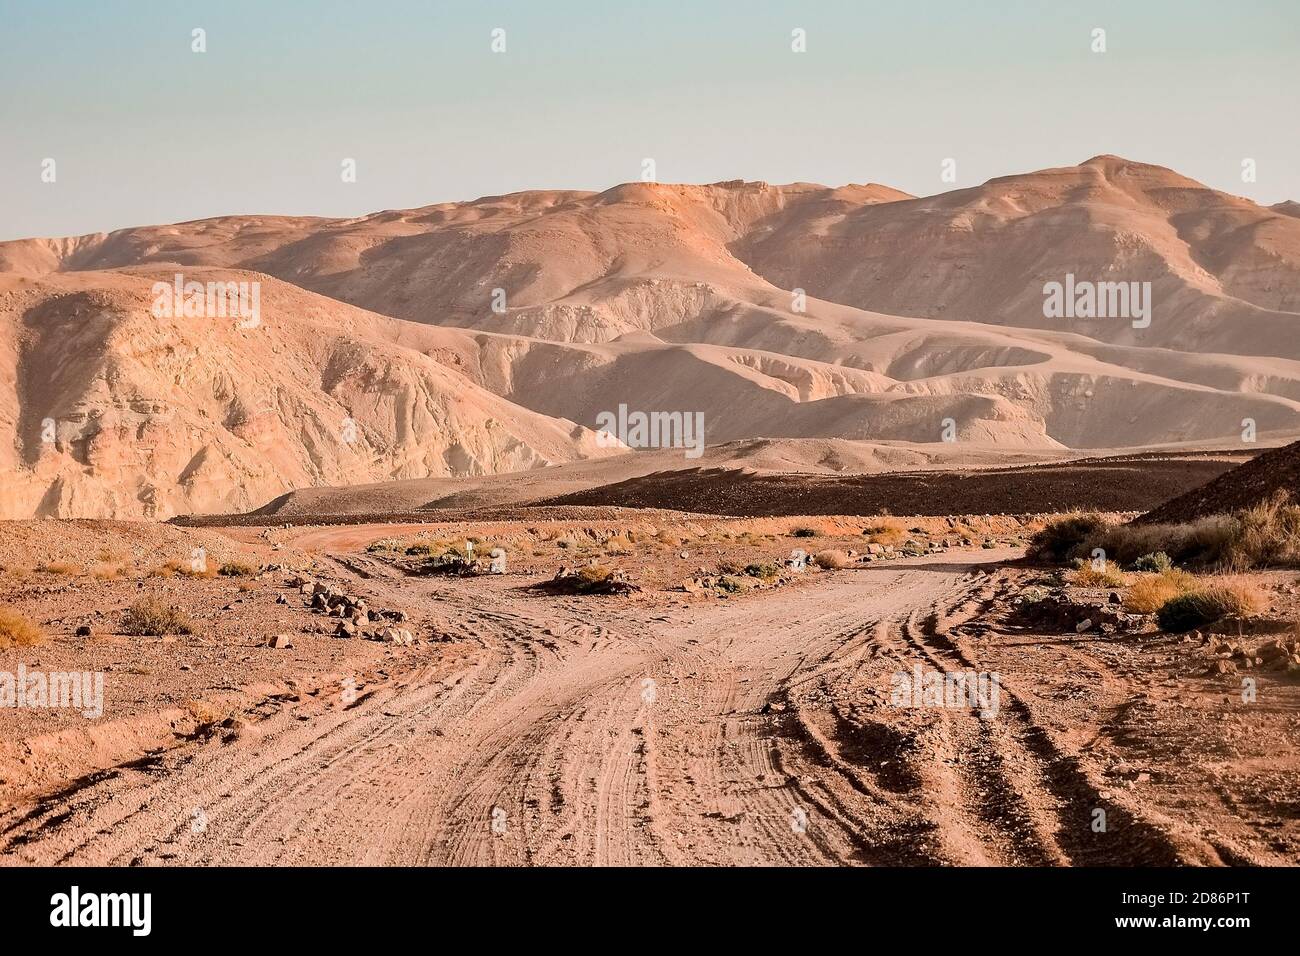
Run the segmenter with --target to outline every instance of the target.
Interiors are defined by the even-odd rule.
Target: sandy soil
[[[573,546],[529,554],[510,574],[459,579],[405,576],[391,552],[365,550],[367,543],[408,531],[384,526],[279,530],[278,553],[312,565],[312,574],[409,613],[418,641],[410,648],[297,634],[293,651],[262,649],[281,676],[311,671],[317,680],[261,694],[243,684],[239,702],[161,743],[144,740],[99,771],[33,788],[11,775],[8,808],[0,812],[0,859],[7,863],[149,864],[996,864],[1294,863],[1300,847],[1300,684],[1260,671],[1258,707],[1235,702],[1236,684],[1205,676],[1206,652],[1197,644],[1162,636],[1041,633],[1011,624],[1010,602],[1042,573],[1010,564],[1016,547],[951,548],[941,553],[807,573],[738,594],[668,590],[679,561],[702,565],[784,553],[790,540],[753,532],[629,550],[616,559],[645,589],[626,597],[545,597],[531,590]],[[1001,707],[988,719],[967,708],[899,708],[889,699],[892,677],[917,665],[939,671],[996,671],[1002,683]],[[300,603],[276,604],[282,575],[269,575],[223,618],[231,630],[317,621]],[[195,660],[210,683],[266,658],[241,650],[248,662]],[[811,550],[847,542],[846,530],[828,524],[806,542]],[[192,604],[215,600],[222,581],[186,581]],[[83,652],[58,641],[23,653],[51,661]],[[139,728],[151,712],[143,707],[111,717]],[[360,678],[346,694],[332,681],[350,670]],[[463,529],[425,528],[422,534],[450,538]],[[174,687],[175,674],[159,669],[154,683]],[[1106,831],[1095,830],[1096,811],[1106,812]]]

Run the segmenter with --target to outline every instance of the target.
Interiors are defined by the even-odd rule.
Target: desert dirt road
[[[456,643],[426,646],[405,670],[341,689],[335,699],[278,700],[235,741],[197,740],[95,777],[0,820],[0,852],[11,862],[49,864],[868,864],[1041,864],[1158,862],[1182,858],[1153,831],[1140,840],[1097,841],[1087,826],[1098,792],[1007,685],[993,720],[966,709],[905,710],[889,706],[890,675],[918,664],[944,672],[981,666],[955,630],[978,616],[991,586],[986,567],[1013,555],[1000,551],[963,552],[813,576],[797,585],[706,604],[643,606],[612,599],[538,597],[520,575],[462,580],[406,578],[363,553],[340,550],[327,558],[339,578],[397,606],[435,607]],[[1146,825],[1117,817],[1133,834]]]

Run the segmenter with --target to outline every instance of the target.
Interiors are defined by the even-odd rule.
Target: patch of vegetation
[[[791,536],[797,538],[808,538],[815,537],[819,534],[815,529],[804,527],[794,529],[791,533]]]
[[[409,573],[419,575],[459,576],[464,577],[477,575],[483,573],[477,560],[453,551],[449,551],[425,560],[409,570]]]
[[[606,554],[621,556],[632,554],[634,544],[628,535],[618,534],[609,537],[602,542]]]
[[[54,561],[41,564],[37,566],[36,570],[42,573],[56,575],[73,575],[80,572],[80,568],[76,565],[67,562]]]
[[[1163,631],[1180,632],[1208,625],[1229,616],[1241,616],[1257,612],[1265,606],[1263,595],[1256,586],[1245,581],[1226,579],[1197,589],[1170,599],[1157,611],[1157,620]]]
[[[259,573],[259,570],[245,563],[234,561],[222,563],[219,568],[217,573],[221,576],[230,577],[252,577]]]
[[[210,565],[205,562],[200,566],[196,567],[193,563],[174,560],[169,560],[163,565],[155,568],[150,572],[150,576],[169,578],[177,576],[196,578],[210,578],[216,575],[216,570]]]
[[[1175,598],[1194,590],[1197,586],[1197,579],[1190,573],[1175,569],[1170,569],[1158,574],[1144,574],[1130,585],[1123,598],[1123,605],[1129,612],[1146,614],[1154,613],[1167,603]]]
[[[747,565],[742,569],[742,573],[748,576],[768,580],[772,579],[779,576],[780,571],[779,567],[774,564],[768,563],[752,563]]]
[[[1271,498],[1236,514],[1237,528],[1228,544],[1223,563],[1232,570],[1243,571],[1255,567],[1295,562],[1300,556],[1300,506],[1295,505],[1287,491],[1279,489]]]
[[[1269,499],[1232,515],[1214,515],[1187,522],[1143,525],[1111,525],[1098,515],[1070,515],[1050,523],[1031,538],[1029,555],[1039,560],[1062,561],[1090,555],[1094,549],[1101,548],[1109,559],[1122,565],[1134,565],[1143,560],[1159,562],[1161,553],[1172,565],[1239,572],[1300,561],[1300,509],[1284,490]],[[1164,567],[1144,564],[1143,570],[1162,571]]]
[[[878,544],[885,547],[897,547],[907,540],[908,534],[904,528],[895,524],[885,523],[876,523],[863,529],[863,533],[868,539],[870,543]]]
[[[1128,576],[1113,562],[1104,562],[1099,569],[1092,562],[1076,559],[1075,569],[1069,575],[1070,583],[1080,587],[1107,588],[1119,588],[1128,585]]]
[[[137,636],[160,636],[170,634],[178,634],[187,635],[193,633],[193,624],[178,606],[165,605],[152,597],[137,601],[129,607],[124,616],[122,626],[122,633]]]
[[[1110,527],[1103,517],[1096,514],[1073,513],[1050,522],[1032,535],[1028,549],[1028,556],[1037,561],[1060,562],[1067,561],[1085,552],[1090,541]]]
[[[0,606],[0,649],[35,646],[43,642],[46,636],[41,627],[20,613],[10,608]]]
[[[533,585],[535,589],[554,594],[627,594],[641,589],[627,581],[621,572],[605,565],[592,564],[567,572],[563,571],[550,580]]]
[[[1131,570],[1138,572],[1149,572],[1162,573],[1170,571],[1174,566],[1170,556],[1163,551],[1157,551],[1140,556],[1131,564]]]
[[[852,564],[852,560],[846,552],[841,550],[823,550],[813,556],[813,562],[819,567],[826,569],[840,569],[847,568]]]

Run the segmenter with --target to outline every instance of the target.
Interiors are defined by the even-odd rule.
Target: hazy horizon
[[[1161,166],[1264,205],[1300,197],[1299,132],[1286,120],[1296,85],[1300,8],[1269,0],[1224,9],[1210,3],[1092,4],[1086,12],[1012,3],[987,11],[947,2],[877,12],[842,3],[715,4],[703,9],[668,3],[654,10],[613,10],[588,2],[477,5],[399,0],[359,7],[343,3],[225,4],[1,0],[0,77],[13,93],[0,108],[7,135],[0,147],[0,239],[65,236],[238,214],[346,217],[535,189],[599,190],[641,178],[642,160],[653,157],[660,182],[880,183],[920,196],[976,185],[997,176],[1077,163],[1106,152]],[[206,30],[206,52],[191,51],[194,28]],[[794,29],[806,30],[806,53],[791,50]],[[341,163],[356,160],[356,182],[342,182]],[[41,182],[45,159],[56,160],[56,182]],[[1095,28],[1106,30],[1106,52],[1092,52]],[[941,163],[955,159],[955,181],[941,180]],[[505,52],[490,48],[496,28],[505,29]],[[1246,158],[1257,166],[1256,182],[1241,180]]]

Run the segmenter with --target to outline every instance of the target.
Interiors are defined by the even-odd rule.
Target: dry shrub
[[[216,569],[206,562],[202,568],[195,568],[191,562],[184,562],[177,560],[169,560],[164,565],[155,568],[150,572],[151,576],[170,578],[178,575],[193,578],[210,578],[216,575]]]
[[[220,710],[210,702],[194,699],[185,702],[184,707],[199,725],[214,725],[220,721],[224,715],[224,711]]]
[[[146,598],[138,601],[129,608],[124,616],[122,627],[122,633],[138,636],[160,636],[170,634],[191,634],[193,630],[192,623],[179,607],[165,605],[153,598]]]
[[[563,570],[552,579],[530,586],[534,589],[553,594],[626,594],[641,589],[627,581],[621,573],[610,567],[597,564],[590,564],[567,572]]]
[[[1255,583],[1240,577],[1222,577],[1201,585],[1194,590],[1170,599],[1158,610],[1158,622],[1163,630],[1177,632],[1207,625],[1229,616],[1243,616],[1260,612],[1267,604],[1264,594]]]
[[[452,549],[433,557],[426,557],[418,565],[406,567],[406,573],[418,576],[438,576],[467,577],[476,576],[484,572],[477,558],[467,557],[463,552]]]
[[[852,564],[852,560],[846,552],[841,550],[824,550],[815,554],[813,560],[816,565],[824,569],[840,569],[847,568]]]
[[[887,522],[878,522],[863,529],[863,534],[867,536],[869,542],[889,547],[897,547],[907,540],[909,536],[905,528],[899,524]]]
[[[1166,603],[1176,597],[1195,589],[1197,582],[1195,577],[1187,572],[1179,570],[1170,570],[1157,574],[1143,574],[1132,583],[1124,596],[1123,602],[1125,609],[1131,612],[1147,614],[1156,612]]]
[[[53,561],[38,565],[36,570],[42,573],[61,575],[71,575],[79,573],[80,568],[73,564],[66,562]]]
[[[607,566],[599,565],[586,565],[579,569],[577,573],[579,578],[584,582],[591,584],[595,584],[605,582],[611,578],[613,574],[613,569]]]
[[[1078,556],[1091,550],[1091,542],[1108,529],[1109,525],[1099,514],[1071,513],[1048,523],[1031,537],[1027,551],[1029,557],[1034,560],[1043,561],[1062,562]]]
[[[689,539],[685,537],[679,532],[665,529],[655,532],[654,539],[663,545],[676,548],[688,544]]]
[[[1183,523],[1114,526],[1089,541],[1087,547],[1102,547],[1112,560],[1128,563],[1153,552],[1165,552],[1176,564],[1241,572],[1264,566],[1293,563],[1300,559],[1300,509],[1285,490],[1279,490],[1268,499],[1231,515],[1214,515]]]
[[[1116,564],[1108,561],[1099,569],[1089,562],[1081,562],[1069,575],[1070,582],[1080,587],[1111,588],[1125,587],[1129,583],[1129,578]]]
[[[1108,560],[1124,567],[1162,552],[1176,565],[1243,572],[1258,567],[1300,560],[1300,506],[1292,504],[1284,491],[1266,501],[1231,515],[1213,515],[1182,523],[1111,525],[1098,515],[1069,515],[1049,523],[1031,537],[1029,553],[1032,558],[1049,561],[1060,561],[1089,556],[1096,549],[1103,550]]]
[[[1225,565],[1234,542],[1240,533],[1240,523],[1236,517],[1221,515],[1202,518],[1191,522],[1175,524],[1129,525],[1111,526],[1088,542],[1087,548],[1103,548],[1109,559],[1124,564],[1131,564],[1143,557],[1158,552],[1164,552],[1174,564],[1204,567]]]
[[[39,625],[11,608],[0,607],[0,648],[4,649],[35,646],[43,641],[45,636]]]
[[[1295,505],[1286,491],[1279,489],[1272,497],[1234,515],[1238,524],[1236,533],[1228,545],[1222,563],[1231,570],[1242,571],[1258,566],[1294,562],[1300,554],[1300,506]]]
[[[620,556],[632,554],[634,544],[628,536],[623,534],[616,534],[606,539],[603,543],[604,549],[606,554]]]
[[[91,570],[91,574],[95,579],[109,581],[118,579],[122,575],[123,571],[122,566],[115,564],[101,564],[94,566]]]
[[[259,573],[257,568],[242,562],[236,561],[230,561],[222,564],[217,571],[218,575],[229,577],[252,577]]]
[[[404,547],[399,544],[398,548],[407,556],[434,556],[443,554],[451,547],[449,543],[444,541],[425,540],[423,541],[415,541]]]

